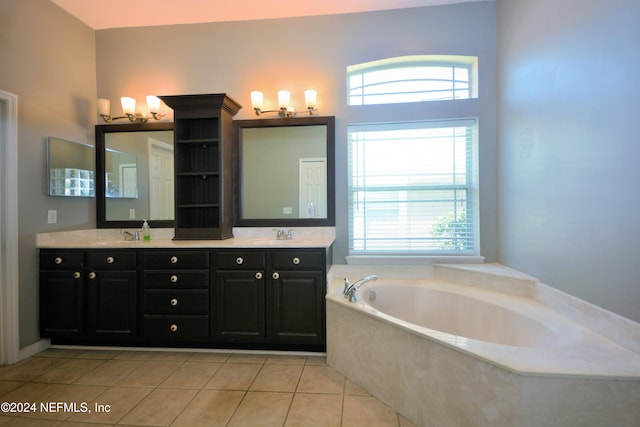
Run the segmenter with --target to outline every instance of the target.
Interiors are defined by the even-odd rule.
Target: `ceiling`
[[[440,5],[477,1],[493,1],[491,0],[314,0],[280,0],[276,1],[256,0],[111,0],[104,1],[95,0],[50,0],[95,30],[111,28],[230,21],[283,18],[290,17],[337,14]]]

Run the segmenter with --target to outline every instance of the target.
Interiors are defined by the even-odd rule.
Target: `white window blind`
[[[477,254],[476,159],[476,122],[470,119],[449,121],[350,125],[348,129],[349,139],[349,235],[350,254]]]
[[[349,66],[347,70],[348,82],[348,105],[366,105],[463,99],[477,97],[475,80],[477,75],[477,57],[435,55],[423,55],[392,58]]]

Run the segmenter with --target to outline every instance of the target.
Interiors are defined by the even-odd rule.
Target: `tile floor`
[[[122,426],[301,426],[364,426],[368,427],[383,426],[410,427],[412,424],[327,365],[325,357],[288,355],[263,355],[187,352],[82,350],[61,348],[47,350],[17,364],[0,368],[0,402],[12,402],[14,411],[26,403],[36,406],[30,413],[0,412],[0,426],[56,427],[117,425]]]

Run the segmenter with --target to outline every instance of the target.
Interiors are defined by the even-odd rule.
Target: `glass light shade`
[[[262,92],[258,91],[252,91],[251,94],[251,98],[252,108],[257,109],[262,109],[263,101],[264,96]]]
[[[279,108],[285,108],[285,109],[289,106],[290,100],[290,92],[288,91],[280,90],[282,91],[278,91],[278,96]]]
[[[309,108],[315,109],[316,107],[317,92],[314,90],[306,90],[304,93],[306,106],[309,110]]]
[[[98,114],[107,116],[110,115],[110,100],[108,99],[102,98],[98,98],[98,105],[97,103]]]
[[[124,114],[131,114],[135,115],[135,110],[136,102],[134,98],[126,97],[122,97],[121,99],[122,109]]]
[[[146,98],[148,111],[151,113],[159,113],[161,104],[161,99],[156,96],[147,96]]]

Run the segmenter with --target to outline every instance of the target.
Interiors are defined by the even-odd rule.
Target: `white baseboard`
[[[24,348],[20,349],[19,354],[19,360],[23,360],[45,350],[50,347],[51,343],[49,339],[41,339],[41,340]]]

